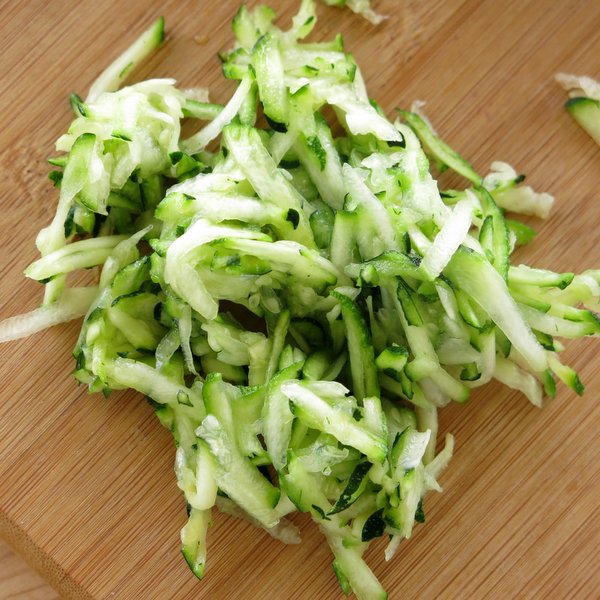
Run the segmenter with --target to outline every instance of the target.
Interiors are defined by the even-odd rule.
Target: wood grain
[[[58,600],[56,593],[46,584],[44,580],[29,567],[22,558],[18,557],[8,546],[8,545],[0,540],[0,600]]]
[[[171,471],[174,454],[169,432],[161,429],[144,400],[132,393],[90,397],[69,378],[77,324],[70,324],[0,348],[0,534],[24,555],[65,599],[302,599],[342,597],[332,574],[330,554],[313,524],[297,516],[304,537],[301,546],[285,547],[239,521],[217,514],[210,535],[210,560],[205,580],[196,582],[179,554],[178,530],[185,521],[185,508]],[[321,7],[317,38],[343,31],[346,44],[362,66],[370,92],[388,112],[421,97],[441,134],[484,172],[493,159],[509,160],[536,187],[557,195],[553,217],[536,225],[540,233],[534,244],[520,251],[516,260],[565,271],[600,266],[600,151],[561,108],[565,97],[551,79],[558,70],[600,76],[600,2],[577,0],[431,0],[383,0],[376,5],[392,17],[377,30],[349,13]],[[565,357],[577,368],[589,391],[580,399],[564,388],[540,412],[518,395],[494,383],[475,395],[467,407],[451,406],[441,412],[442,429],[457,435],[456,455],[442,481],[446,492],[425,498],[426,526],[419,526],[391,564],[383,561],[381,543],[370,550],[370,562],[393,598],[599,598],[600,496],[600,360],[592,339],[569,344]],[[84,92],[100,70],[158,13],[166,16],[169,41],[135,76],[175,76],[182,86],[208,85],[215,100],[225,100],[233,87],[222,79],[215,53],[231,45],[229,24],[238,0],[220,2],[69,0],[14,2],[0,0],[0,31],[4,43],[0,63],[0,168],[2,317],[35,307],[42,295],[39,286],[22,278],[22,269],[35,258],[34,235],[52,215],[57,197],[45,179],[45,158],[69,121],[68,92]],[[272,2],[289,17],[296,3]],[[193,41],[196,34],[209,37],[203,46]]]

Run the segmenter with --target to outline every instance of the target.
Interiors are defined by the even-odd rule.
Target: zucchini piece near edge
[[[192,508],[189,516],[188,521],[181,531],[181,551],[188,565],[193,573],[198,579],[202,579],[205,567],[207,547],[206,540],[207,531],[211,521],[211,510],[199,510]]]
[[[388,596],[362,556],[367,543],[352,540],[350,545],[344,536],[344,530],[340,528],[338,524],[325,521],[319,524],[335,557],[334,568],[337,577],[343,590],[350,587],[355,594],[358,600],[387,600]]]
[[[531,366],[533,370],[540,373],[546,370],[548,365],[545,352],[533,334],[530,327],[525,321],[516,303],[510,294],[505,282],[499,274],[484,257],[465,247],[461,246],[454,255],[445,270],[445,274],[457,288],[462,290],[477,302],[503,332],[517,350],[521,353]]]
[[[600,145],[600,100],[596,100],[588,97],[575,97],[570,99],[564,104],[567,110],[574,119],[592,138],[596,143]]]
[[[164,18],[161,16],[130,46],[96,79],[90,88],[87,99],[87,102],[95,101],[101,94],[117,90],[129,74],[135,68],[163,42],[165,36],[164,29]]]
[[[477,185],[481,185],[482,179],[468,162],[433,132],[424,120],[418,114],[408,111],[398,110],[399,113],[418,137],[427,153],[432,156],[441,164],[451,169]]]

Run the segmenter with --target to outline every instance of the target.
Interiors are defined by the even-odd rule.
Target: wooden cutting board
[[[210,534],[209,564],[204,581],[194,580],[179,552],[179,530],[185,520],[185,508],[172,471],[174,452],[170,434],[161,428],[145,401],[135,393],[90,396],[70,378],[77,324],[70,324],[0,348],[0,533],[67,599],[306,599],[342,597],[332,573],[330,553],[316,528],[303,517],[294,519],[302,528],[303,544],[286,547],[244,523],[216,514]],[[493,159],[509,160],[537,189],[552,192],[558,198],[552,216],[538,227],[537,241],[519,252],[517,260],[560,271],[600,266],[600,150],[561,108],[566,95],[551,80],[557,70],[600,76],[600,2],[539,0],[387,0],[375,4],[391,18],[377,29],[348,12],[320,6],[317,38],[330,37],[340,30],[362,68],[371,94],[389,112],[418,98],[428,100],[427,111],[442,135],[484,173]],[[384,563],[381,544],[374,544],[368,558],[393,598],[600,598],[599,550],[600,546],[600,344],[588,340],[570,343],[565,355],[588,386],[584,399],[563,388],[541,411],[501,385],[489,385],[465,406],[451,406],[441,412],[442,429],[456,434],[456,454],[442,481],[446,492],[425,498],[426,525],[418,527],[391,563]],[[222,79],[216,53],[231,46],[230,22],[239,0],[218,1],[0,0],[0,121],[1,285],[1,317],[35,308],[41,297],[41,286],[23,279],[22,269],[35,257],[34,236],[53,214],[56,196],[45,176],[54,141],[71,121],[67,97],[72,90],[84,94],[96,75],[158,15],[165,14],[169,41],[134,77],[175,76],[182,86],[209,86],[216,101],[226,100],[233,86]],[[297,3],[273,2],[288,18]]]

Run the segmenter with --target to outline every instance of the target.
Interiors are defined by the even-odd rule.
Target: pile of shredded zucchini
[[[484,178],[439,138],[418,108],[389,120],[367,93],[360,70],[338,36],[329,42],[302,42],[316,24],[314,0],[303,0],[289,31],[278,29],[271,8],[240,9],[233,21],[236,46],[222,58],[224,76],[239,83],[227,105],[211,104],[200,90],[182,91],[169,79],[157,79],[118,89],[125,74],[163,40],[163,23],[160,19],[96,81],[86,101],[73,95],[74,122],[58,142],[51,177],[60,193],[56,217],[36,239],[41,256],[25,273],[46,285],[45,303],[37,311],[5,321],[0,327],[2,340],[27,335],[55,323],[86,315],[75,351],[77,379],[96,392],[132,388],[147,396],[177,444],[175,470],[190,516],[181,534],[185,558],[198,578],[204,575],[212,507],[243,517],[285,542],[299,542],[298,530],[285,517],[295,510],[310,513],[334,553],[333,568],[343,590],[363,599],[386,598],[384,589],[361,557],[372,538],[388,536],[387,560],[424,517],[423,498],[429,490],[440,490],[437,479],[452,455],[452,435],[436,455],[437,410],[450,402],[466,403],[473,389],[495,379],[522,392],[536,405],[555,393],[555,376],[579,393],[584,389],[574,371],[560,362],[561,339],[598,334],[600,271],[557,273],[509,263],[513,248],[531,240],[534,232],[520,221],[505,218],[505,210],[546,217],[553,197],[532,191],[508,164],[496,163]],[[467,188],[440,191],[429,167],[453,169],[466,179]],[[98,287],[70,288],[65,281],[69,272],[101,265]],[[203,124],[190,138],[181,136],[181,120],[195,119]]]

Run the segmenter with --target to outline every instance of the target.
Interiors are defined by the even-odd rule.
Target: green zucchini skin
[[[566,109],[575,120],[592,138],[596,143],[600,145],[600,100],[584,97],[572,97],[565,104]]]

